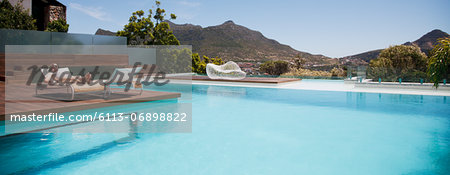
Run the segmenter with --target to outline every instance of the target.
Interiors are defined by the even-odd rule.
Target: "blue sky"
[[[228,20],[232,20],[237,24],[259,31],[268,38],[276,40],[283,44],[289,45],[295,49],[315,54],[321,54],[331,57],[340,57],[355,54],[374,49],[379,49],[417,39],[424,34],[434,29],[440,29],[448,33],[450,32],[450,10],[450,0],[379,0],[375,1],[361,0],[313,0],[309,1],[291,0],[272,1],[264,0],[245,1],[235,0],[217,1],[205,0],[161,0],[162,6],[168,13],[175,13],[178,17],[174,22],[179,24],[190,23],[205,27],[220,24]],[[111,0],[75,0],[71,1],[65,0],[60,0],[67,8],[67,20],[70,25],[69,32],[93,34],[99,28],[115,31],[122,29],[133,11],[142,10],[146,11],[154,6],[154,0],[129,0],[125,1]]]

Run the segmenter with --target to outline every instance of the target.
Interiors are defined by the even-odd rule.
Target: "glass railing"
[[[5,53],[5,45],[126,45],[127,41],[125,37],[111,36],[96,35],[82,34],[77,34],[57,32],[47,32],[41,31],[23,30],[0,29],[0,53]],[[56,52],[61,52],[61,49],[53,49],[46,51],[49,53]],[[41,53],[46,50],[39,49]]]
[[[430,79],[425,70],[407,69],[391,68],[387,68],[364,66],[360,66],[356,67],[347,67],[347,75],[346,79],[350,80],[354,80],[358,83],[374,82],[378,83],[389,82],[393,82],[401,84],[402,83],[413,83],[424,84],[431,83]],[[442,83],[443,85],[447,85],[447,79],[443,78],[439,83]]]

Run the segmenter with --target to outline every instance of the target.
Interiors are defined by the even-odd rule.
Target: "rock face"
[[[449,34],[440,30],[436,29],[435,29],[419,38],[419,39],[413,42],[407,42],[403,44],[406,45],[410,45],[414,44],[420,47],[422,51],[423,52],[427,54],[432,50],[434,45],[437,43],[437,39],[445,37],[449,37]],[[354,62],[365,62],[366,64],[370,62],[370,60],[377,58],[382,49],[378,49],[380,50],[375,50],[362,53],[350,56],[344,57],[346,59],[350,60]]]
[[[103,35],[112,36],[116,36],[116,33],[114,32],[112,32],[108,30],[104,30],[100,28],[96,31],[95,35]]]
[[[329,64],[334,62],[337,60],[321,55],[314,55],[309,53],[298,51],[287,45],[281,44],[275,40],[266,38],[262,33],[252,30],[240,25],[235,24],[233,21],[229,20],[220,25],[207,27],[204,28],[198,25],[186,24],[175,24],[171,22],[168,22],[174,34],[182,45],[192,45],[193,52],[197,52],[201,55],[205,55],[209,57],[219,57],[227,61],[243,61],[260,62],[268,60],[291,60],[298,55],[307,60],[307,64]]]

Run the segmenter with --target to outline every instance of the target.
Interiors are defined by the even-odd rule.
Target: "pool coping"
[[[387,86],[383,87],[379,86],[355,86],[355,84],[348,84],[341,80],[329,80],[325,81],[313,79],[304,79],[301,81],[296,81],[277,84],[250,83],[246,82],[236,82],[214,81],[198,81],[196,80],[188,81],[176,80],[171,82],[176,83],[191,83],[194,85],[206,85],[225,86],[246,87],[265,88],[269,88],[306,90],[329,91],[352,92],[377,93],[395,94],[416,95],[444,96],[450,96],[450,90],[446,89],[436,89],[432,87],[420,89],[421,88],[406,88],[402,86]]]
[[[291,82],[300,81],[303,79],[295,78],[277,78],[257,77],[246,77],[242,79],[238,79],[234,80],[230,79],[212,79],[206,76],[202,76],[193,75],[189,76],[171,76],[166,79],[173,80],[185,80],[200,81],[221,82],[242,83],[248,83],[269,84],[281,84]]]

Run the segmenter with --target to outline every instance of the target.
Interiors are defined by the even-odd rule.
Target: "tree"
[[[443,78],[447,79],[450,71],[449,56],[450,58],[450,38],[446,37],[448,38],[442,38],[438,39],[438,44],[434,46],[433,50],[431,52],[431,56],[428,61],[428,68],[427,72],[430,78],[430,81],[433,82],[435,87],[438,88],[439,84],[439,83]]]
[[[398,45],[396,46],[392,46],[384,50],[379,54],[378,58],[370,61],[368,75],[369,78],[381,78],[390,81],[394,81],[398,78],[409,78],[407,79],[416,78],[425,78],[426,76],[425,72],[426,68],[426,55],[422,52],[418,46],[414,45],[409,46],[403,45]]]
[[[332,77],[345,77],[346,75],[346,73],[344,69],[338,67],[334,67],[330,72],[332,75]]]
[[[29,14],[29,10],[24,10],[24,9],[21,5],[23,0],[20,0],[16,5],[12,6],[10,2],[7,0],[2,0],[0,3],[0,19],[2,19],[0,22],[0,28],[11,29],[32,30],[37,30],[37,28],[35,25],[36,20],[33,19]]]
[[[199,73],[205,72],[203,71],[201,70],[206,70],[206,64],[204,64],[200,58],[199,54],[197,53],[193,53],[192,56],[192,72]]]
[[[198,53],[194,53],[193,55],[192,53],[192,72],[198,73],[201,74],[206,74],[206,66],[208,63],[212,63],[217,65],[221,65],[225,63],[224,62],[221,58],[215,57],[217,58],[210,58],[206,56],[203,56],[203,59],[200,59],[200,57]]]
[[[212,63],[217,65],[221,65],[225,63],[224,62],[221,58],[216,57],[214,58],[210,58],[206,56],[203,56],[203,62],[204,60],[205,64]]]
[[[268,61],[260,65],[260,70],[271,75],[276,75],[278,76],[289,71],[289,63],[285,61],[281,61],[281,60],[279,61]]]
[[[301,58],[298,56],[295,60],[294,58],[294,63],[293,67],[296,69],[300,69],[303,68],[305,63],[306,63],[306,59],[302,58]]]
[[[164,22],[166,13],[165,10],[160,8],[160,1],[155,1],[157,7],[153,16],[153,9],[148,10],[149,14],[146,18],[144,15],[144,11],[140,10],[132,13],[132,15],[129,19],[129,23],[125,25],[123,30],[117,32],[117,36],[123,36],[127,37],[128,44],[135,45],[179,45],[180,43],[171,30],[169,24],[166,22]],[[176,15],[172,14],[169,16],[172,20],[176,19]]]
[[[67,33],[69,28],[69,24],[66,23],[66,20],[62,19],[57,19],[59,20],[55,20],[49,23],[48,24],[47,29],[44,31],[53,32],[63,32]]]

